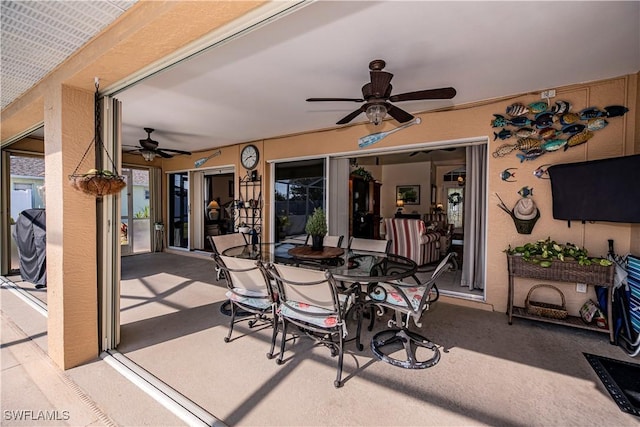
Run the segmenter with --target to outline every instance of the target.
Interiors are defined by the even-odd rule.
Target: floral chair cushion
[[[287,302],[280,304],[278,312],[281,316],[294,319],[324,328],[330,328],[338,325],[338,315],[326,309],[298,301],[288,300]],[[339,294],[338,297],[345,313],[351,305],[352,299],[348,295]],[[308,315],[303,312],[311,313],[314,315]]]
[[[230,290],[225,293],[226,297],[233,301],[243,305],[253,307],[260,310],[268,309],[271,305],[270,298],[266,292],[261,292],[240,288],[234,288],[233,291]]]
[[[413,311],[418,311],[420,308],[420,303],[422,300],[426,287],[422,286],[406,286],[409,285],[398,281],[396,283],[404,285],[401,289],[396,288],[388,283],[379,282],[373,290],[367,295],[373,302],[385,302],[390,305],[394,305],[402,307],[408,307],[405,299],[401,293],[403,293],[411,303]],[[379,288],[384,288],[384,293],[383,291]]]

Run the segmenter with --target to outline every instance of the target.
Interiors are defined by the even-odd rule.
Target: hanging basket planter
[[[89,145],[74,171],[69,177],[69,184],[75,189],[89,195],[99,198],[104,196],[118,194],[127,184],[124,176],[120,176],[113,160],[104,146],[101,139],[100,107],[98,87],[99,87],[97,78],[96,77],[95,108],[95,136]],[[95,164],[101,164],[101,159],[104,151],[113,171],[106,169],[101,170],[95,169],[91,169],[85,174],[78,173],[92,147],[96,153]]]
[[[69,182],[72,187],[87,194],[97,197],[101,197],[107,195],[111,195],[119,193],[126,185],[125,177],[116,175],[109,171],[105,170],[106,171],[90,171],[89,173],[79,175],[75,174],[69,176]]]

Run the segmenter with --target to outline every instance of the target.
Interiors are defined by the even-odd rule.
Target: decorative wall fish
[[[541,138],[546,139],[550,139],[555,137],[562,133],[561,131],[556,129],[552,127],[548,127],[538,130],[538,134]]]
[[[609,122],[605,119],[601,117],[596,117],[598,118],[593,118],[588,120],[587,123],[587,128],[588,130],[593,131],[599,130],[607,126]]]
[[[523,151],[515,154],[522,162],[535,159],[545,153],[576,146],[585,143],[594,136],[594,132],[602,129],[608,125],[606,118],[623,116],[630,110],[626,107],[621,105],[610,105],[601,109],[595,106],[584,108],[577,113],[571,112],[572,106],[570,102],[563,100],[556,101],[554,105],[550,107],[548,98],[543,98],[547,101],[535,101],[526,105],[521,102],[515,102],[506,108],[507,116],[499,114],[493,114],[494,118],[491,122],[492,127],[501,127],[500,132],[494,132],[494,141],[498,139],[504,140],[515,136],[519,140],[514,144],[504,144],[498,147],[492,154],[496,158],[505,156],[516,150]],[[562,134],[566,135],[567,139],[559,138]]]
[[[529,109],[524,105],[520,103],[514,103],[506,108],[506,114],[512,117],[516,117],[528,114],[529,113]]]
[[[589,130],[583,130],[583,131],[575,134],[570,137],[567,141],[565,148],[566,151],[569,147],[573,147],[585,143],[594,136],[593,132]]]
[[[515,131],[515,135],[519,138],[524,138],[529,137],[536,134],[536,130],[532,128],[528,127],[523,127],[521,128],[520,128]]]
[[[562,127],[562,133],[564,133],[572,135],[576,133],[578,133],[582,131],[586,128],[586,126],[580,123],[573,123],[575,124],[567,125]]]
[[[524,138],[518,139],[517,144],[516,142],[518,150],[527,151],[533,148],[536,148],[540,146],[540,140],[534,138],[528,137],[529,138]]]
[[[536,114],[547,111],[548,107],[547,103],[543,101],[540,101],[529,104],[528,106],[531,113]]]
[[[556,101],[554,107],[552,107],[551,112],[552,112],[557,115],[561,115],[570,111],[571,109],[571,105],[569,102],[560,100],[561,101]]]
[[[528,118],[523,116],[519,116],[512,119],[507,122],[512,125],[517,127],[521,127],[528,126],[532,124],[532,121]]]
[[[492,154],[494,158],[503,157],[509,154],[515,150],[517,149],[517,144],[504,144],[500,146],[492,153]]]
[[[529,161],[534,160],[541,156],[541,155],[545,153],[545,151],[540,148],[534,148],[530,150],[521,154],[516,154],[516,158],[517,157],[520,159],[521,163],[525,161]]]
[[[515,172],[509,172],[518,168],[507,168],[500,173],[500,176],[503,181],[510,182],[515,182],[517,181],[508,179],[515,176]]]
[[[559,117],[559,121],[562,126],[564,126],[572,124],[577,122],[580,120],[580,116],[578,114],[572,113],[566,113],[560,116]]]
[[[535,116],[535,120],[533,122],[536,127],[536,128],[541,129],[552,126],[554,122],[554,114],[550,112],[541,112],[543,113],[539,113]]]
[[[530,196],[533,195],[533,188],[529,188],[528,186],[524,186],[517,192],[521,197],[525,197],[525,198]]]
[[[504,140],[512,137],[513,136],[512,131],[504,128],[499,132],[498,133],[494,132],[494,141],[499,138],[499,139]]]
[[[550,166],[550,164],[545,164],[540,166],[533,171],[533,175],[538,178],[541,179],[551,179],[548,175],[548,170],[543,167],[548,166]]]
[[[580,120],[586,120],[584,121],[594,118],[604,116],[606,113],[602,111],[595,107],[589,107],[582,110],[578,113],[580,118]]]
[[[604,108],[607,117],[613,117],[622,116],[628,112],[629,110],[627,107],[618,105],[614,105],[605,107]]]
[[[567,144],[567,140],[561,139],[552,139],[541,143],[540,148],[548,152],[550,151],[554,151],[558,150],[563,147]]]
[[[495,128],[498,127],[503,127],[507,125],[508,123],[507,119],[503,116],[498,114],[494,114],[494,118],[491,122],[491,126]]]

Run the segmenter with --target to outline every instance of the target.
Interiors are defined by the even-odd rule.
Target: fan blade
[[[453,98],[457,94],[456,90],[452,87],[447,87],[436,89],[424,90],[400,94],[389,97],[389,101],[394,102],[414,100],[444,99],[449,99]]]
[[[371,90],[373,97],[380,98],[384,97],[387,92],[388,87],[394,74],[383,71],[370,71],[371,85]]]
[[[334,101],[338,101],[359,102],[364,102],[364,99],[348,98],[309,98],[305,100],[308,102],[315,102]]]
[[[364,111],[363,107],[360,108],[354,111],[336,123],[336,124],[340,125],[348,123]]]
[[[187,151],[171,149],[161,148],[163,149],[158,149],[155,151],[159,151],[161,150],[166,152],[170,152],[178,154],[191,155],[192,153]]]
[[[158,149],[153,151],[160,156],[164,158],[171,158],[174,156],[168,153],[166,153],[162,150]]]
[[[384,104],[387,109],[387,113],[394,118],[397,122],[404,123],[413,120],[414,116],[403,110],[389,103]]]

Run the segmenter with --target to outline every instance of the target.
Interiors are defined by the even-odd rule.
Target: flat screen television
[[[589,161],[554,165],[548,168],[551,183],[553,204],[553,217],[560,220],[599,221],[626,223],[640,223],[640,155],[628,156]]]

